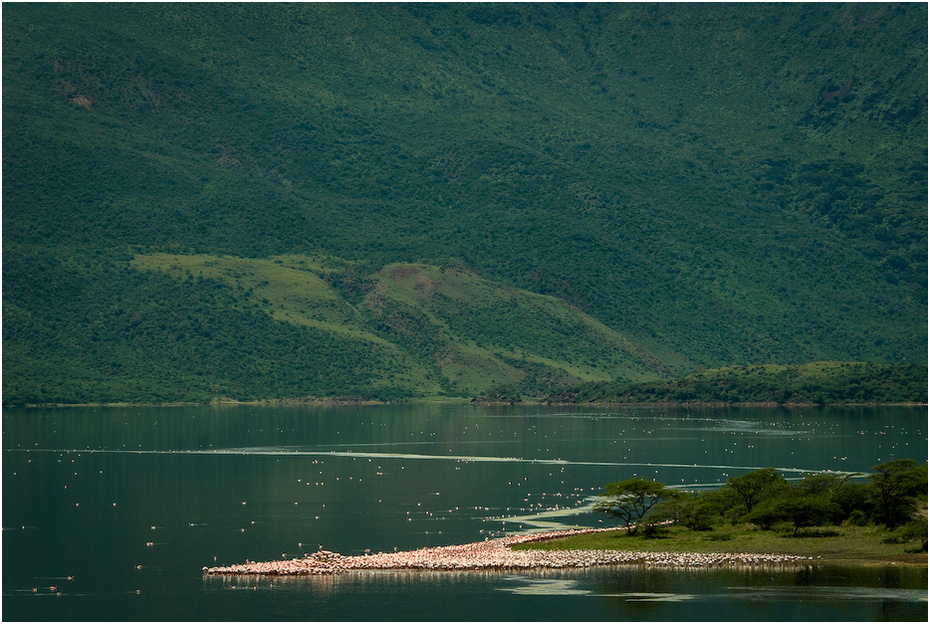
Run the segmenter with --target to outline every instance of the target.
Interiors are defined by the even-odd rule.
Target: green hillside
[[[557,385],[600,379],[643,381],[689,373],[701,367],[836,360],[891,362],[926,359],[927,6],[920,4],[101,4],[3,4],[3,400],[8,403],[348,395],[393,397],[442,393],[467,396],[501,385],[539,396]]]
[[[668,369],[660,361],[608,327],[554,298],[495,284],[459,267],[442,268],[420,265],[390,265],[377,274],[376,284],[360,306],[372,324],[424,361],[432,364],[440,372],[448,393],[460,396],[473,396],[495,386],[513,386],[538,395],[552,388],[585,381],[621,378],[634,380],[653,379],[668,374]]]

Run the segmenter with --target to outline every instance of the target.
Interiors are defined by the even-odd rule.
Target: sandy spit
[[[581,568],[605,565],[638,564],[649,566],[688,568],[764,565],[792,565],[807,561],[807,557],[779,554],[725,553],[684,553],[644,552],[624,550],[511,550],[514,545],[568,536],[617,529],[581,529],[519,535],[461,545],[426,548],[410,551],[347,556],[324,550],[299,558],[240,564],[203,568],[204,575],[249,575],[294,576],[338,574],[358,570],[514,570],[540,568]]]

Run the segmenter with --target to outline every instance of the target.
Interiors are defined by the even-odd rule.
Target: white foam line
[[[667,416],[649,415],[632,415],[612,413],[567,413],[522,415],[486,414],[484,418],[495,419],[515,419],[538,418],[542,419],[553,418],[567,418],[571,419],[584,418],[594,420],[607,420],[662,421],[679,422],[684,424],[692,422],[706,422],[719,423],[728,427],[719,430],[727,430],[734,427],[743,428],[774,426],[774,423],[718,417]]]
[[[4,451],[66,453],[152,455],[269,456],[301,456],[366,458],[388,460],[439,460],[465,462],[511,463],[570,466],[635,467],[689,468],[754,471],[768,467],[762,466],[746,466],[660,463],[646,462],[607,462],[577,461],[558,459],[531,459],[511,457],[413,454],[399,453],[377,453],[371,452],[286,450],[259,448],[244,448],[199,450],[150,450],[106,449],[34,449],[4,449]],[[780,467],[774,469],[781,472],[809,473],[820,471],[809,469]],[[856,474],[842,471],[830,471],[836,474]]]
[[[511,516],[487,518],[491,521],[527,525],[536,529],[528,529],[524,532],[530,533],[543,529],[551,530],[575,528],[590,528],[579,525],[571,525],[552,520],[558,518],[568,518],[593,511],[595,503],[599,497],[593,496],[585,499],[586,503],[576,507],[542,511],[538,513],[519,516]]]

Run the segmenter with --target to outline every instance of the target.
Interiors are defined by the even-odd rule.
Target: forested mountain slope
[[[920,4],[492,4],[5,4],[3,9],[3,402],[200,399],[349,394],[393,396],[474,393],[505,382],[536,392],[585,379],[667,377],[706,366],[824,360],[923,361],[926,357],[927,6]],[[291,292],[278,302],[294,314],[270,314],[255,285],[236,284],[218,273],[180,277],[140,260],[161,254],[239,259],[256,269],[283,257],[331,258],[314,281],[287,282],[335,305],[317,319],[299,315]],[[390,271],[413,266],[425,279],[454,283],[467,294],[442,299],[407,289]],[[492,327],[523,312],[539,334]],[[552,357],[556,317],[571,347]],[[423,322],[416,331],[395,322],[400,311]]]

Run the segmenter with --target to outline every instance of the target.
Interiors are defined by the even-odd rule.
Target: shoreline
[[[349,556],[322,550],[314,554],[292,559],[257,562],[202,568],[203,576],[310,576],[340,574],[352,571],[379,570],[473,571],[583,568],[610,565],[640,565],[670,568],[719,568],[735,566],[790,566],[807,565],[817,560],[812,557],[783,554],[667,552],[620,550],[511,550],[511,546],[597,532],[616,531],[616,527],[587,529],[562,530],[513,536],[460,545],[423,548],[417,550]]]
[[[554,402],[544,400],[532,401],[497,402],[479,401],[465,397],[408,397],[386,401],[356,397],[305,397],[297,398],[242,400],[216,400],[200,402],[175,402],[153,403],[117,402],[83,403],[50,403],[10,405],[4,407],[25,409],[112,408],[218,407],[251,406],[371,406],[406,404],[434,404],[439,403],[469,405],[479,407],[509,406],[544,407],[577,407],[612,408],[623,407],[646,408],[774,408],[779,407],[787,409],[821,407],[839,408],[844,407],[928,407],[927,403],[904,402],[898,403],[823,403],[729,402],[672,401],[640,402],[588,402],[584,403]]]

